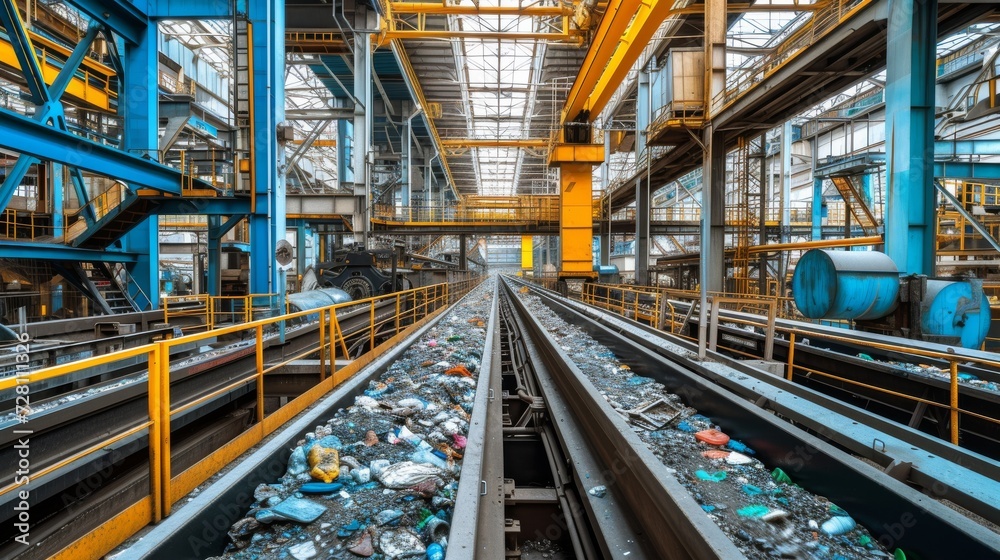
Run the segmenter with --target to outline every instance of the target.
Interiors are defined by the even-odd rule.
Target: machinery
[[[322,288],[329,287],[339,288],[345,292],[354,300],[358,300],[410,288],[410,282],[396,273],[395,264],[395,255],[392,253],[392,270],[388,275],[376,265],[376,252],[350,252],[332,262],[321,263],[317,265],[317,285]]]
[[[796,306],[805,317],[813,319],[851,319],[859,329],[915,339],[979,349],[988,334],[991,321],[989,301],[983,292],[981,280],[967,278],[954,280],[930,279],[922,275],[900,277],[893,261],[885,253],[815,249],[804,254],[796,266],[792,284]]]

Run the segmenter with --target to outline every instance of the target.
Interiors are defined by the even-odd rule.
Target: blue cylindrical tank
[[[921,329],[924,334],[943,338],[940,342],[947,344],[958,344],[967,348],[979,348],[987,336],[991,323],[991,312],[988,299],[982,292],[981,285],[968,282],[956,281],[928,280],[924,297],[921,303]]]
[[[898,304],[899,280],[898,270],[890,257],[883,253],[871,251],[851,251],[820,249],[814,249],[805,253],[796,265],[792,283],[793,295],[797,308],[806,317],[816,319],[857,319],[864,320],[882,318],[893,312]]]
[[[295,310],[302,311],[326,307],[337,304],[347,302],[352,300],[349,294],[343,290],[336,288],[321,288],[287,295],[287,299],[289,303]]]
[[[597,272],[600,275],[611,275],[619,273],[619,268],[615,265],[594,265],[593,270]]]

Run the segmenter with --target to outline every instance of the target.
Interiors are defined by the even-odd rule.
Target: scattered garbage
[[[603,486],[596,486],[590,489],[588,492],[591,495],[598,498],[604,498],[607,493],[607,487]]]
[[[851,518],[823,497],[815,495],[793,483],[794,472],[764,466],[749,444],[770,445],[764,438],[746,442],[731,438],[741,427],[721,425],[685,405],[679,396],[671,393],[651,376],[640,379],[608,349],[591,338],[578,326],[567,324],[533,295],[520,296],[532,315],[538,319],[612,407],[625,417],[636,434],[688,490],[704,512],[731,540],[745,557],[755,559],[776,558],[886,558],[890,556],[865,528],[842,520]],[[654,420],[645,407],[666,402],[669,414]],[[844,533],[832,534],[833,522]]]
[[[297,442],[291,453],[285,474],[276,483],[259,485],[249,512],[228,530],[231,542],[223,558],[295,559],[322,558],[443,558],[447,552],[448,537],[475,394],[476,380],[485,344],[485,322],[481,311],[492,306],[494,280],[488,280],[454,308],[354,399],[354,404],[342,409]]]

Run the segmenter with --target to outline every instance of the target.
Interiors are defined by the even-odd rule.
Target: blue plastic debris
[[[326,507],[306,499],[295,498],[293,497],[285,500],[272,509],[273,512],[289,520],[305,523],[310,523],[320,517],[327,509]]]
[[[361,528],[361,524],[357,520],[353,520],[351,523],[341,526],[337,534],[338,538],[347,538],[353,534]]]
[[[431,543],[427,548],[426,552],[426,556],[427,560],[444,560],[444,549],[440,544],[436,543]]]
[[[344,485],[340,483],[305,483],[299,489],[299,491],[305,494],[326,494],[336,492],[342,489]]]
[[[730,439],[725,447],[735,452],[753,455],[756,452],[738,440]]]
[[[375,522],[380,526],[386,525],[397,526],[404,515],[404,512],[400,510],[384,510],[375,515]]]

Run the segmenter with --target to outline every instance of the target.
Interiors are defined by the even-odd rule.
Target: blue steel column
[[[342,188],[346,184],[354,182],[354,176],[352,164],[353,140],[353,123],[348,120],[338,120],[337,125],[337,155],[338,177],[339,183]]]
[[[124,67],[123,94],[120,98],[120,110],[124,118],[124,149],[134,155],[148,155],[155,159],[158,142],[158,44],[158,26],[151,22],[140,34],[136,44],[126,44],[124,51]],[[126,249],[136,253],[137,261],[126,265],[131,278],[139,288],[139,294],[130,293],[140,309],[156,309],[159,305],[159,267],[158,218],[154,215],[146,218],[126,235],[123,241]],[[128,183],[128,177],[122,177],[123,182]]]
[[[886,251],[896,264],[902,274],[934,274],[934,233],[935,192],[932,182],[933,178],[936,40],[937,34],[937,0],[889,0],[889,11],[886,104],[888,200],[886,215]]]
[[[50,200],[53,226],[53,236],[56,238],[62,237],[64,233],[65,216],[64,211],[64,165],[54,162],[50,164],[51,196]]]
[[[636,206],[636,240],[634,248],[635,274],[635,280],[638,285],[649,285],[648,269],[649,263],[649,228],[652,185],[648,183],[648,178],[642,178],[637,181]],[[648,71],[640,71],[638,75],[638,83],[636,113],[636,153],[640,155],[646,150],[646,131],[649,124],[651,109],[650,82]]]
[[[285,156],[284,149],[278,144],[276,136],[277,127],[284,119],[284,92],[285,70],[284,33],[285,4],[283,0],[249,0],[247,13],[253,28],[252,46],[254,65],[251,72],[253,95],[251,102],[253,113],[252,131],[256,153],[254,174],[256,183],[252,187],[256,200],[255,211],[250,217],[250,239],[252,246],[250,261],[250,293],[255,294],[278,293],[278,301],[283,301],[285,292],[284,271],[277,266],[275,259],[276,245],[286,236],[285,176],[283,172]]]
[[[818,140],[815,136],[811,142],[812,146],[811,169],[810,173],[813,178],[813,189],[811,205],[811,220],[812,230],[811,239],[817,241],[822,239],[822,206],[823,200],[822,196],[823,184],[823,180],[816,177],[816,168],[818,160]]]
[[[224,233],[222,226],[222,216],[208,215],[207,242],[207,282],[206,291],[209,295],[216,296],[221,296],[221,277],[222,259],[221,240]]]

